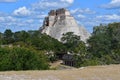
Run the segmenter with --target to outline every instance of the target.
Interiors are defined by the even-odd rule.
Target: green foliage
[[[0,43],[1,41],[1,45],[3,42],[3,46],[6,45],[4,46],[9,46],[9,44],[12,44],[13,46],[22,47],[26,47],[31,49],[32,48],[38,51],[42,51],[40,50],[44,51],[49,52],[51,51],[56,54],[59,53],[63,53],[66,49],[67,48],[63,45],[64,44],[55,39],[50,37],[51,36],[45,35],[47,34],[42,34],[38,31],[27,31],[29,32],[23,31],[19,31],[14,33],[10,30],[6,30],[3,34],[5,36],[1,37]],[[12,41],[10,40],[11,38],[12,40]]]
[[[74,47],[75,49],[79,44],[81,41],[80,40],[80,36],[75,35],[73,32],[69,32],[65,34],[63,34],[63,37],[61,39],[62,42],[64,42],[64,44],[69,52],[73,52],[74,51]]]
[[[44,56],[43,52],[37,52],[33,50],[31,50],[24,48],[0,48],[0,71],[15,70],[40,70],[47,69],[49,68],[47,59],[45,55]]]
[[[4,32],[3,37],[3,43],[5,44],[9,44],[13,42],[14,41],[13,38],[13,32],[9,29],[8,29]]]
[[[55,55],[49,55],[49,60],[53,63],[55,61],[57,61],[57,56]]]
[[[2,33],[0,33],[0,46],[2,43]]]
[[[83,62],[87,59],[88,52],[87,54],[87,48],[84,42],[81,41],[78,46],[74,49],[74,54],[75,58],[74,56],[76,63],[75,67],[79,67],[82,66]]]
[[[80,42],[79,41],[79,45],[78,45],[73,49],[76,54],[74,55],[75,57],[76,65],[75,65],[76,67],[87,66],[103,65],[108,64],[106,65],[113,64],[120,64],[120,23],[111,23],[107,25],[104,25],[100,24],[100,26],[98,26],[94,27],[92,35],[88,40],[87,42],[88,46],[86,47],[84,43]],[[68,37],[67,39],[69,39]]]
[[[49,51],[60,52],[64,51],[65,47],[62,43],[55,39],[50,37],[51,36],[45,35],[47,34],[42,34],[38,31],[27,31],[29,32],[23,31],[19,31],[14,33],[10,30],[6,30],[3,34],[3,37],[0,37],[1,43],[2,43],[6,45],[12,44],[16,45],[25,46],[25,47],[30,46],[34,47],[36,50],[44,50]]]
[[[74,34],[72,33],[74,32],[69,32],[65,34],[62,35],[64,36],[60,39],[65,43],[63,44],[67,47],[67,51],[71,52],[72,53],[73,53],[75,63],[75,67],[79,67],[82,66],[82,65],[86,59],[88,54],[87,52],[87,48],[84,42],[80,40],[80,36],[78,36]]]
[[[120,23],[111,23],[107,25],[102,25],[94,27],[92,35],[88,40],[86,44],[80,40],[80,36],[75,35],[73,32],[69,32],[65,34],[63,34],[63,36],[61,39],[63,43],[62,43],[55,39],[45,34],[42,34],[38,31],[27,31],[29,32],[23,31],[19,31],[14,33],[10,30],[9,29],[4,32],[5,33],[0,33],[0,43],[4,45],[4,44],[7,45],[12,44],[13,46],[22,47],[26,47],[30,49],[22,48],[0,48],[0,69],[3,70],[20,70],[39,69],[48,69],[48,62],[45,55],[42,53],[47,53],[51,52],[53,53],[48,55],[49,60],[53,62],[53,61],[57,60],[57,54],[63,54],[68,52],[73,53],[76,63],[76,67],[93,65],[112,64],[120,64]],[[45,51],[46,52],[41,52],[41,51]]]
[[[95,66],[100,64],[100,61],[96,58],[92,59],[87,59],[80,65],[81,67],[84,66]]]
[[[56,52],[60,52],[64,51],[65,47],[62,43],[55,39],[50,37],[51,36],[49,36],[45,34],[40,34],[40,33],[36,35],[36,32],[35,34],[32,34],[36,36],[32,37],[31,38],[31,44],[35,47],[37,48],[35,49],[41,50],[45,50],[49,52],[50,51]]]
[[[24,31],[19,31],[14,33],[14,38],[15,42],[21,41],[26,42],[28,41],[26,41],[29,37],[29,36],[28,32]]]
[[[120,46],[120,23],[111,23],[107,25],[102,25],[95,27],[94,28],[93,33],[89,40],[88,41],[89,44],[88,49],[89,47],[88,51],[92,56],[92,58],[98,58],[99,63],[100,62],[99,64],[109,64],[120,63],[120,50],[119,52]]]

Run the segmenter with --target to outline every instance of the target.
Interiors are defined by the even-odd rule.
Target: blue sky
[[[77,20],[78,24],[85,26],[86,29],[90,32],[92,32],[93,27],[98,25],[101,23],[105,24],[113,22],[120,22],[120,0],[0,0],[0,32],[4,32],[6,28],[7,29],[11,29],[12,31],[29,30],[38,30],[42,24],[44,18],[51,9],[63,8],[67,8],[75,18]]]

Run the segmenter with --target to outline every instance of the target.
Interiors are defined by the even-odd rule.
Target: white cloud
[[[6,19],[7,20],[12,21],[10,22],[15,22],[16,20],[17,19],[11,16],[7,16]]]
[[[70,11],[72,12],[70,13],[74,14],[78,13],[87,14],[95,14],[96,12],[89,9],[90,8],[82,9],[78,8]]]
[[[30,20],[26,20],[26,23],[33,23],[35,21],[32,19],[28,19]]]
[[[120,8],[120,0],[112,0],[110,3],[102,5],[101,7],[108,9]]]
[[[4,22],[5,21],[4,17],[0,17],[0,22]]]
[[[53,9],[62,8],[70,6],[74,1],[75,0],[42,0],[38,2],[32,4],[33,9],[36,10],[43,10],[41,9],[45,10],[44,9],[48,10]]]
[[[31,14],[30,10],[29,10],[25,7],[21,7],[19,8],[15,10],[14,10],[13,14],[16,16],[27,16]]]
[[[39,29],[41,23],[37,20],[36,19],[34,23],[34,19],[24,19],[13,16],[9,16],[11,15],[7,16],[0,16],[0,32],[4,32],[6,28],[7,29],[11,29],[13,31],[28,30],[35,30]]]
[[[109,20],[120,20],[120,15],[114,14],[110,15],[104,15],[95,17],[98,19],[107,20],[111,21]]]
[[[16,2],[18,0],[0,0],[0,2]]]
[[[0,18],[0,22],[6,23],[9,22],[16,22],[17,19],[11,16],[1,16]]]
[[[2,32],[6,29],[9,29],[14,26],[15,27],[17,27],[17,24],[19,24],[18,21],[19,20],[14,17],[10,16],[5,15],[7,16],[1,16],[0,19],[0,29]]]
[[[111,3],[112,4],[114,4],[120,2],[120,0],[112,0]]]
[[[72,3],[75,1],[73,0],[60,0],[64,2]]]
[[[80,18],[85,18],[87,17],[81,14],[78,14],[77,17]]]

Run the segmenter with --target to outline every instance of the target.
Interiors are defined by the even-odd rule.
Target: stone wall
[[[56,15],[56,11],[55,10],[51,10],[48,14],[50,15],[48,16],[55,16]]]
[[[50,16],[57,16],[66,15],[70,15],[70,12],[67,10],[63,8],[55,10],[51,10],[48,14]]]
[[[70,12],[67,10],[63,8],[62,9],[52,10],[48,13],[48,15],[45,19],[43,24],[45,24],[42,26],[54,26],[55,22],[58,20],[64,20],[68,14],[70,17]]]

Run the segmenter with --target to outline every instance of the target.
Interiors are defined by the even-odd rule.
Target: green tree
[[[81,41],[78,46],[74,49],[74,54],[75,52],[74,57],[74,61],[75,59],[76,63],[75,67],[79,67],[83,65],[83,64],[87,58],[88,55],[87,48],[84,42]]]
[[[5,30],[5,31],[3,35],[4,39],[3,37],[4,40],[4,43],[7,44],[13,43],[14,41],[13,36],[13,32],[9,29]]]
[[[89,51],[93,53],[94,56],[101,58],[103,56],[101,55],[108,54],[110,52],[110,48],[111,44],[109,34],[107,32],[107,28],[108,27],[102,25],[95,27],[94,28],[93,33],[89,40],[88,39],[89,47]]]
[[[78,46],[80,42],[80,36],[75,35],[73,32],[69,32],[65,34],[63,34],[63,38],[62,36],[61,40],[67,48],[68,50],[68,51],[72,52],[76,46]]]
[[[2,45],[3,34],[1,32],[0,35],[0,45]]]
[[[107,25],[102,25],[95,27],[94,28],[93,33],[89,40],[88,41],[89,47],[88,45],[89,50],[88,48],[89,53],[91,53],[92,57],[91,59],[96,59],[96,57],[99,62],[99,64],[108,64],[119,63],[120,57],[119,51],[120,47],[120,23],[111,23]]]
[[[27,42],[27,40],[29,37],[30,36],[28,32],[24,31],[19,31],[14,33],[14,37],[15,41],[20,41]]]
[[[68,51],[74,54],[71,55],[73,55],[75,62],[76,62],[75,67],[78,67],[82,66],[82,65],[87,58],[87,49],[86,44],[82,41],[80,40],[80,36],[75,35],[73,32],[69,32],[67,33],[62,35],[64,36],[60,39],[63,41],[65,46],[66,46],[67,50]]]

